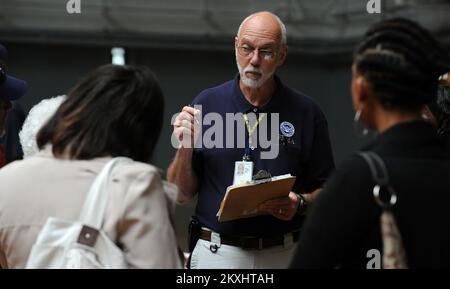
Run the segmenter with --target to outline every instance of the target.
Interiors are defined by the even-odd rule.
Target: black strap
[[[394,189],[390,186],[389,181],[389,176],[386,165],[382,159],[376,153],[372,152],[359,152],[358,155],[362,157],[367,163],[370,169],[372,176],[373,180],[376,184],[373,189],[373,195],[378,205],[379,205],[384,209],[390,209],[396,204],[397,200],[397,194]],[[389,201],[384,201],[380,196],[382,189],[391,196],[390,197]]]
[[[369,166],[372,176],[373,179],[376,184],[380,186],[388,186],[389,184],[389,175],[387,169],[387,168],[384,162],[376,153],[372,152],[359,152],[358,155],[359,155],[366,161]]]

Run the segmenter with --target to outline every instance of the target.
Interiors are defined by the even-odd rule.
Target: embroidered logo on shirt
[[[281,132],[284,136],[289,138],[293,136],[295,132],[295,128],[293,124],[289,122],[285,121],[280,124],[280,130]]]

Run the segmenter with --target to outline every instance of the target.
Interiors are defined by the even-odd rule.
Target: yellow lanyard
[[[263,119],[266,115],[266,113],[260,113],[259,119],[256,122],[251,129],[250,125],[249,120],[248,121],[247,114],[243,114],[243,119],[244,117],[245,122],[249,137],[248,136],[249,146],[252,150],[254,149],[252,146],[252,139],[251,137],[258,126],[259,124]]]

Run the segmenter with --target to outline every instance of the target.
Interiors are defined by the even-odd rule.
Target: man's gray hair
[[[287,43],[287,34],[285,25],[278,16],[270,12],[265,12],[274,16],[275,18],[278,22],[280,27],[281,33],[281,43],[284,45],[288,44]],[[238,30],[237,37],[239,37],[241,32],[241,29],[244,23],[248,21],[248,20],[256,15],[261,13],[262,12],[257,12],[255,13],[254,13],[245,18],[240,25]]]

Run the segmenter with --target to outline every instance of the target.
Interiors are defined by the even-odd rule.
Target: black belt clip
[[[211,242],[210,246],[210,250],[212,253],[216,253],[217,252],[221,245],[221,239],[220,234],[219,234],[215,232],[211,232],[211,236],[210,241]]]
[[[210,246],[210,250],[212,253],[216,253],[217,252],[219,247],[215,244],[211,244]]]

